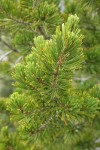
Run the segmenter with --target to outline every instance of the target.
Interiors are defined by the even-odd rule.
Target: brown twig
[[[57,83],[56,80],[57,82],[57,76],[58,78],[59,71],[62,65],[63,58],[63,54],[61,53],[60,57],[59,55],[58,63],[56,64],[58,64],[55,72],[54,71],[53,80],[53,88],[55,88]]]
[[[49,85],[42,80],[42,79],[37,77],[38,82],[44,85],[44,86],[48,86]]]
[[[49,38],[50,40],[50,37],[46,35],[47,34],[43,31],[43,27],[42,26],[38,26],[38,30],[40,34],[44,36],[44,38],[48,40]]]

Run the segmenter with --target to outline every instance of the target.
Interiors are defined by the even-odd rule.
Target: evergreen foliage
[[[20,88],[19,92],[15,92],[11,97],[11,100],[8,108],[12,114],[12,118],[19,122],[18,125],[23,134],[28,140],[32,142],[37,143],[37,139],[42,144],[44,148],[48,145],[48,149],[55,148],[55,143],[58,143],[60,139],[62,146],[65,143],[69,143],[71,146],[75,137],[80,138],[79,133],[84,131],[84,126],[87,126],[88,122],[92,120],[97,113],[98,105],[99,101],[95,98],[92,97],[86,93],[81,94],[77,92],[73,89],[71,80],[74,69],[79,69],[80,65],[83,61],[83,51],[81,46],[82,42],[82,36],[80,31],[78,28],[78,19],[76,15],[74,16],[70,15],[68,19],[67,24],[62,24],[62,28],[60,31],[60,27],[57,27],[56,34],[52,36],[51,40],[44,40],[43,36],[36,37],[34,40],[34,45],[33,50],[30,55],[27,56],[24,61],[20,64],[16,65],[15,70],[13,74],[15,81],[16,79],[15,85]],[[81,123],[82,128],[78,127]]]
[[[0,40],[1,48],[4,48],[5,53],[0,57],[0,76],[3,80],[1,81],[8,83],[14,81],[15,90],[9,99],[0,99],[0,142],[0,150],[23,150],[21,149],[30,150],[73,150],[96,150],[96,148],[100,148],[100,77],[100,18],[100,4],[98,0],[77,0],[73,1],[61,0],[63,1],[55,0],[15,0],[10,1],[8,0],[1,0],[0,3],[0,33],[1,35]],[[1,96],[7,96],[12,92],[12,88],[8,85],[3,93],[3,88],[0,92]],[[12,68],[14,73],[12,73],[13,79],[11,77]]]

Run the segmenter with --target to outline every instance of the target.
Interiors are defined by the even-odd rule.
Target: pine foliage
[[[84,126],[88,126],[88,123],[94,118],[97,113],[98,107],[98,103],[99,103],[98,99],[92,97],[86,93],[80,93],[76,92],[72,85],[72,75],[74,70],[79,68],[81,63],[83,62],[82,38],[81,32],[78,28],[78,18],[75,14],[75,16],[70,15],[66,24],[62,24],[62,30],[58,26],[56,32],[50,40],[46,40],[41,36],[34,38],[34,44],[35,46],[31,49],[33,50],[25,59],[25,61],[16,65],[15,70],[13,74],[14,79],[16,80],[15,85],[20,89],[11,96],[11,100],[8,108],[12,115],[12,119],[18,122],[19,129],[28,140],[35,143],[42,144],[44,149],[48,144],[48,149],[53,149],[56,147],[56,143],[61,142],[61,146],[67,143],[70,145],[74,142],[75,143],[80,137],[80,132],[84,132]],[[38,144],[35,148],[36,149],[38,148]]]
[[[4,96],[7,97],[12,91],[11,82],[14,81],[15,88],[13,93],[9,99],[0,98],[0,150],[23,150],[21,149],[30,150],[86,150],[95,150],[100,147],[100,50],[100,5],[99,0],[69,0],[71,1],[63,0],[20,0],[0,0],[0,48],[4,50],[3,55],[0,56],[0,84],[5,84],[4,88],[0,89],[0,96]],[[10,75],[13,69],[13,74],[12,72],[13,80]]]

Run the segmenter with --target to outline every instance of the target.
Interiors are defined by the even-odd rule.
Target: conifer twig
[[[34,131],[29,133],[31,134],[29,135],[33,135],[38,133],[42,131],[49,123],[52,119],[52,115],[47,121]]]
[[[58,63],[56,71],[54,72],[53,83],[53,87],[57,86],[56,85],[56,82],[59,71],[62,65],[62,61],[63,57],[62,52],[59,57],[58,61],[57,65]]]
[[[5,13],[8,18],[9,19],[18,24],[21,24],[25,26],[29,26],[30,28],[26,30],[28,30],[36,34],[36,33],[32,28],[32,23],[27,22],[20,20],[17,19],[12,17],[9,13],[8,15],[8,11],[7,13],[6,11],[0,4],[0,10]]]
[[[47,34],[43,31],[43,27],[42,26],[38,26],[38,29],[41,35],[43,35],[45,39],[48,39],[46,40],[50,39],[50,37],[46,35]]]
[[[0,61],[1,61],[7,56],[13,52],[13,50],[6,52],[5,54],[0,57]]]
[[[13,46],[4,41],[1,37],[0,40],[5,46],[6,46],[13,51],[17,53],[19,53],[19,51],[17,49],[13,48]]]
[[[44,86],[48,86],[48,84],[44,82],[41,78],[37,78],[38,82],[44,85]]]

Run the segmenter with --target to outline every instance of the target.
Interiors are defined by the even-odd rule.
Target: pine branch
[[[32,132],[31,130],[30,134],[31,136],[40,132],[45,129],[48,124],[49,124],[52,119],[52,115],[47,121],[34,131]]]
[[[7,46],[10,50],[11,48],[12,52],[20,53],[19,52],[17,49],[13,48],[13,46],[4,41],[1,37],[0,40],[5,46]]]
[[[1,37],[0,40],[4,45],[10,49],[11,49],[11,50],[7,52],[0,57],[0,61],[1,61],[7,56],[14,52],[19,53],[19,51],[17,49],[13,48],[13,46],[4,41]]]
[[[18,19],[11,17],[13,16],[7,15],[8,18],[19,24],[21,24],[25,26],[30,26],[31,28],[32,24],[32,23],[27,22],[20,20],[16,20]]]
[[[29,88],[30,86],[31,90],[34,90],[38,92],[39,94],[40,92],[37,88],[32,86],[32,85],[26,83]]]
[[[37,78],[38,82],[44,85],[45,86],[49,86],[47,82],[46,84],[41,78]]]
[[[22,24],[20,25],[31,27],[28,29],[26,29],[34,33],[35,34],[37,34],[37,32],[35,32],[32,28],[32,23],[27,22],[20,20],[17,19],[13,17],[9,14],[8,15],[8,11],[7,13],[6,10],[0,5],[1,12],[5,13],[7,17],[7,18],[18,24]]]
[[[31,26],[32,24],[33,23],[26,22],[19,20],[18,20],[14,18],[9,14],[8,15],[8,11],[7,13],[6,10],[0,5],[1,12],[5,13],[7,17],[17,23],[22,24],[26,26],[26,25]]]
[[[63,57],[62,52],[59,57],[58,61],[57,65],[58,63],[57,68],[53,76],[54,76],[53,79],[53,86],[55,89],[55,87],[57,83],[56,82],[59,72],[60,69],[62,65],[62,63]]]
[[[47,34],[43,31],[43,27],[42,26],[38,26],[38,29],[41,35],[43,35],[45,39],[48,39],[46,40],[50,39],[50,37],[46,35]]]

